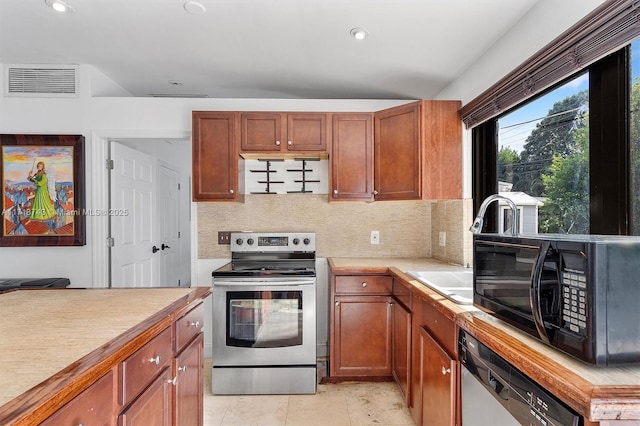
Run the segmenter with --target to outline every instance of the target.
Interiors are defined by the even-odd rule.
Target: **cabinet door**
[[[239,199],[238,182],[238,162],[236,128],[236,114],[231,112],[219,112],[193,111],[193,120],[192,148],[193,196],[193,201],[212,201],[221,200],[234,201]]]
[[[394,302],[392,312],[393,333],[392,350],[392,375],[399,387],[408,406],[410,389],[409,384],[411,365],[411,313],[407,310],[398,302]]]
[[[334,336],[332,348],[331,367],[331,376],[391,376],[391,305],[389,296],[337,296],[334,300],[334,319],[333,330]]]
[[[416,102],[400,106],[381,111],[374,114],[375,131],[374,140],[374,183],[375,199],[380,200],[408,200],[421,198],[421,157],[420,134],[420,102]]]
[[[330,200],[362,200],[369,201],[373,200],[373,123],[372,114],[333,114],[332,119],[331,183]]]
[[[202,426],[203,422],[203,385],[202,380],[203,358],[203,336],[201,332],[176,358],[175,363],[174,377],[176,377],[175,392],[175,425],[186,426]]]
[[[326,151],[327,147],[327,115],[323,113],[287,113],[287,142],[286,146],[288,151]]]
[[[172,393],[173,385],[171,379],[171,368],[167,367],[149,386],[119,417],[119,426],[132,426],[136,425],[143,426],[168,426],[172,424]]]
[[[280,151],[284,146],[282,131],[282,114],[278,113],[262,112],[245,112],[240,114],[241,128],[241,150],[244,152],[267,152]]]
[[[456,397],[457,363],[440,346],[422,326],[421,328],[421,377],[422,399],[422,424],[438,426],[447,425],[455,425],[456,417]]]
[[[57,411],[51,416],[41,423],[42,426],[66,426],[89,425],[98,425],[111,426],[115,425],[114,398],[115,381],[113,370],[109,372]]]

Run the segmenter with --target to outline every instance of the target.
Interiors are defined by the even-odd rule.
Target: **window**
[[[523,223],[528,223],[527,232],[558,233],[589,233],[589,132],[588,119],[589,73],[584,73],[503,116],[497,120],[498,131],[497,178],[501,195],[517,196],[521,203],[527,202],[527,209],[515,199],[520,211],[520,232],[523,232]]]
[[[473,195],[476,210],[484,198],[499,191],[539,201],[537,222],[533,228],[523,232],[566,233],[619,234],[640,233],[636,226],[640,221],[640,118],[634,119],[634,108],[630,108],[629,100],[640,105],[633,95],[634,88],[640,95],[640,78],[631,86],[631,56],[637,56],[635,43],[596,62],[541,94],[495,118],[489,120],[473,129]],[[503,227],[503,219],[494,207],[487,217],[487,231],[492,232]],[[529,221],[527,210],[523,208],[520,228]],[[630,134],[635,135],[634,143],[629,143]],[[633,128],[635,120],[639,131]],[[631,111],[631,120],[627,119]]]
[[[631,45],[631,76],[629,117],[630,129],[630,168],[631,194],[630,198],[631,204],[631,235],[640,235],[640,41],[634,41]]]

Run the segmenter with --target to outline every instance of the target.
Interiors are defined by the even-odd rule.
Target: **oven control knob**
[[[306,245],[310,244],[310,239],[308,238],[304,238],[303,243]]]
[[[253,245],[254,244],[254,240],[251,238],[250,237],[247,241],[248,246],[249,245]]]
[[[243,244],[243,240],[242,238],[238,238],[237,240],[236,238],[236,243],[237,245],[241,245]]]
[[[294,238],[292,242],[293,242],[294,245],[298,245],[300,241],[299,238]]]

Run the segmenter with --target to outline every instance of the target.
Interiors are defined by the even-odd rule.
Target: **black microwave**
[[[640,237],[544,234],[512,236],[499,234],[476,234],[473,238],[474,266],[474,306],[528,333],[546,343],[586,362],[597,365],[610,365],[640,362]]]

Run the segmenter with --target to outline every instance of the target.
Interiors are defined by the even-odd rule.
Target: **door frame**
[[[109,141],[121,139],[150,139],[157,140],[170,139],[191,140],[191,132],[177,131],[92,131],[90,136],[91,168],[87,176],[87,188],[90,188],[90,209],[94,211],[107,211],[109,207],[109,172],[106,167],[106,162],[109,157]],[[105,215],[94,215],[89,219],[90,227],[90,232],[88,236],[88,241],[92,249],[92,257],[93,265],[92,272],[93,288],[110,288],[110,271],[111,267],[107,239],[109,235],[109,217]],[[190,210],[192,219],[190,225],[191,252],[196,254],[197,244],[197,224],[195,203],[191,202]],[[197,276],[196,265],[194,261],[194,256],[191,256],[191,279]]]

